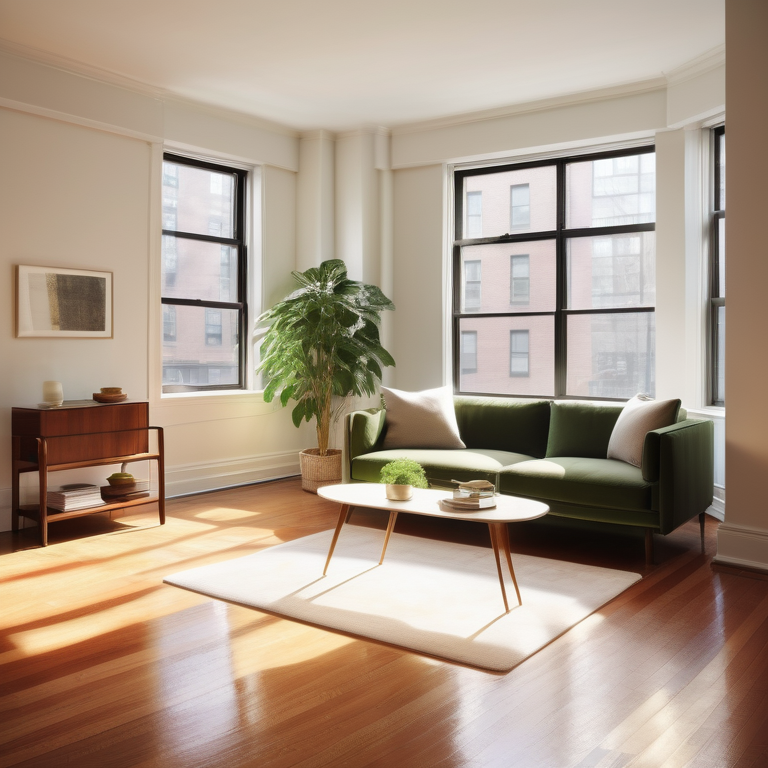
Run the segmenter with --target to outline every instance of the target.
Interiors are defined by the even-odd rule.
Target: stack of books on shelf
[[[496,506],[494,485],[486,481],[470,481],[465,483],[460,483],[453,493],[453,497],[441,501],[439,506],[446,511],[468,511],[492,508]]]
[[[124,485],[119,485],[113,486],[109,485],[101,487],[101,497],[108,503],[129,501],[135,499],[146,497],[150,495],[148,480],[138,480],[133,483]]]
[[[56,489],[49,490],[47,494],[47,507],[64,512],[79,510],[104,505],[99,486],[88,484],[68,484]]]

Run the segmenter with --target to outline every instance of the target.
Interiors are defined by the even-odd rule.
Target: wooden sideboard
[[[93,401],[68,401],[58,408],[34,407],[12,407],[12,524],[14,532],[18,530],[21,516],[37,521],[39,527],[41,546],[47,546],[48,523],[75,517],[158,502],[160,524],[165,524],[165,499],[163,433],[162,427],[149,426],[148,402],[125,402],[113,404],[100,404]],[[156,461],[158,471],[158,491],[142,498],[112,502],[99,506],[64,512],[49,508],[47,504],[49,473],[87,467],[129,463],[139,461]],[[39,472],[39,503],[34,505],[20,505],[19,481],[21,473]],[[157,434],[157,450],[150,450],[150,430]]]

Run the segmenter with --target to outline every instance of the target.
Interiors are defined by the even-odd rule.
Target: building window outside
[[[454,249],[454,378],[456,390],[483,394],[567,398],[628,399],[639,392],[655,395],[655,151],[651,146],[510,165],[458,170],[454,173],[456,212]],[[468,237],[463,230],[469,196],[480,191],[489,214],[482,240]],[[478,331],[478,368],[470,380],[462,381],[461,335],[468,330]],[[502,212],[511,195],[512,203],[526,204],[527,231],[507,231],[503,217],[492,218],[491,211]],[[472,301],[467,288],[473,262],[482,264],[484,288],[481,307]],[[531,344],[536,350],[535,360],[528,357]],[[506,346],[510,349],[510,366],[506,366]]]
[[[164,288],[171,288],[175,286],[177,273],[178,261],[175,238],[164,236],[162,248],[163,260],[163,276]]]
[[[164,342],[176,342],[176,307],[169,305],[165,305],[163,308],[163,338]]]
[[[477,331],[463,331],[461,335],[461,369],[463,374],[475,373],[477,370]]]
[[[482,298],[481,261],[477,260],[464,262],[464,301],[463,299],[464,310],[468,312],[477,311],[481,310]]]
[[[245,225],[245,192],[247,173],[242,170],[173,155],[165,154],[163,167],[162,297],[163,311],[163,392],[236,389],[245,388],[245,339],[247,316],[245,300],[246,272]]]
[[[530,227],[530,184],[519,184],[510,186],[510,231],[522,229],[526,229]]]
[[[467,207],[466,236],[469,238],[475,238],[482,237],[482,192],[467,192]]]
[[[725,206],[726,164],[725,126],[718,126],[712,132],[714,171],[713,192],[711,196],[712,205],[710,241],[710,403],[717,406],[725,406],[725,258]]]
[[[510,258],[510,303],[526,305],[530,303],[530,255],[512,255]]]
[[[510,376],[517,377],[529,377],[529,330],[512,330],[510,333]]]
[[[221,311],[213,309],[206,309],[205,316],[205,332],[207,345],[220,346],[222,343],[222,315]]]
[[[164,165],[163,172],[163,185],[165,189],[178,188],[178,170],[175,166],[169,165]]]

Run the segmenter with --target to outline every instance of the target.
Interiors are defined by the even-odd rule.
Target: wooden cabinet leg
[[[20,495],[19,484],[20,486],[20,475],[18,465],[20,458],[20,436],[13,436],[12,475],[12,530],[16,533],[19,529],[19,517]]]
[[[159,519],[162,526],[166,521],[165,506],[165,483],[164,460],[164,437],[162,428],[157,428],[158,452],[158,458],[157,462],[158,472],[158,501]]]
[[[47,546],[48,540],[47,499],[48,472],[47,463],[47,443],[45,438],[37,438],[38,448],[39,499],[38,516],[39,531],[41,546]]]

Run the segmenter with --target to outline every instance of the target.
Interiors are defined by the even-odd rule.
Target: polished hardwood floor
[[[768,766],[768,581],[711,570],[717,521],[706,520],[707,555],[701,555],[696,520],[657,542],[657,565],[646,568],[642,538],[526,525],[513,528],[512,550],[642,572],[644,579],[506,675],[491,674],[219,602],[161,583],[164,575],[223,559],[234,558],[334,526],[337,507],[302,490],[294,479],[168,501],[168,524],[159,527],[153,508],[121,519],[96,516],[52,524],[48,548],[38,548],[35,528],[0,536],[0,766],[207,768],[213,766],[434,766],[590,768],[646,767],[757,768]],[[397,530],[491,546],[482,527],[449,521],[401,518]],[[357,511],[351,522],[362,525],[384,525],[378,513]]]

